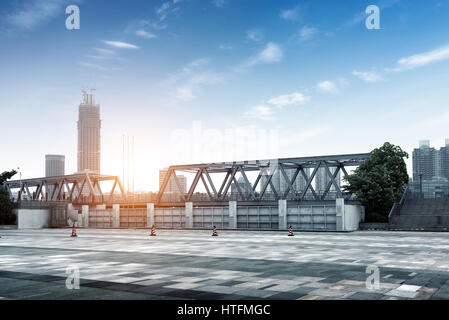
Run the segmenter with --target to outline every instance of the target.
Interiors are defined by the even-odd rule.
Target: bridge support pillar
[[[229,209],[228,228],[233,229],[237,229],[237,202],[235,201],[229,201]]]
[[[82,226],[86,228],[89,227],[89,206],[87,205],[82,205],[82,209],[81,213],[82,219],[81,217],[82,225]]]
[[[343,198],[337,198],[336,201],[336,230],[339,231],[344,231],[345,229],[345,202]]]
[[[151,228],[155,223],[154,215],[155,213],[154,207],[154,203],[148,203],[147,206],[147,228]]]
[[[336,201],[336,229],[337,231],[341,231],[345,230],[345,206],[344,199],[342,198],[337,198]]]
[[[188,228],[193,228],[193,203],[191,202],[186,202],[185,205],[185,227]]]
[[[120,204],[113,204],[112,211],[112,224],[113,228],[120,228]]]
[[[279,200],[278,203],[278,210],[279,218],[278,224],[279,222],[279,226],[278,228],[282,230],[287,229],[287,200]]]

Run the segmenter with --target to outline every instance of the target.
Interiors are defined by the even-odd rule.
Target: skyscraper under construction
[[[101,127],[100,112],[100,108],[99,104],[95,104],[95,99],[94,94],[83,91],[83,99],[79,107],[78,130],[78,172],[88,171],[98,173],[100,173],[100,158],[101,138],[100,133]]]

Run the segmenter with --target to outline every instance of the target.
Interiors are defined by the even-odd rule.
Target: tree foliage
[[[16,170],[13,170],[9,171],[4,171],[4,172],[0,174],[0,185],[1,185],[6,181],[12,178],[17,172]]]
[[[14,223],[15,217],[12,213],[13,205],[10,199],[9,194],[2,186],[3,183],[14,176],[17,172],[14,170],[10,171],[6,171],[0,174],[0,224],[9,224]]]
[[[356,195],[358,201],[365,206],[366,218],[366,222],[388,222],[388,215],[394,203],[399,201],[402,195],[403,186],[408,183],[408,174],[404,158],[408,158],[408,153],[398,147],[386,141],[382,147],[374,149],[371,153],[371,158],[360,165],[353,173],[343,178],[349,183],[344,188],[345,192],[351,193]]]

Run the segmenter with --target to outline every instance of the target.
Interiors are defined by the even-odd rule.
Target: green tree
[[[400,200],[402,194],[403,186],[408,183],[408,174],[404,158],[408,158],[408,153],[398,147],[386,141],[382,147],[374,149],[371,153],[371,158],[360,165],[352,174],[343,178],[349,183],[344,187],[344,191],[356,195],[358,201],[365,206],[366,218],[366,222],[388,222],[388,215],[394,203]]]
[[[10,171],[4,171],[4,172],[0,174],[0,185],[1,185],[6,181],[9,179],[11,179],[17,172],[16,170],[12,170]]]
[[[10,199],[9,194],[2,185],[6,181],[14,176],[17,172],[14,170],[10,171],[6,171],[0,174],[0,224],[9,224],[14,223],[15,217],[12,213],[13,205]]]

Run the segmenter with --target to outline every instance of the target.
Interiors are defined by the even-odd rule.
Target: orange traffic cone
[[[76,229],[75,225],[75,221],[73,224],[71,237],[77,237]]]
[[[289,232],[288,236],[294,236],[292,227],[290,224],[289,228]]]
[[[213,232],[212,236],[218,236],[216,228],[216,226],[213,226]]]
[[[156,226],[152,225],[151,232],[150,236],[156,236],[155,227]]]

